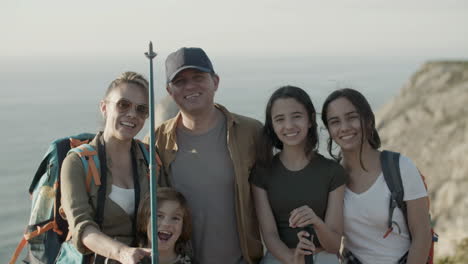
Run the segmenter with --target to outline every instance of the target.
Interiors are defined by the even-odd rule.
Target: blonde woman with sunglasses
[[[69,224],[72,245],[82,254],[92,254],[95,263],[105,259],[113,260],[123,263],[137,263],[145,256],[150,255],[150,250],[135,247],[135,240],[136,208],[149,189],[148,170],[143,153],[134,138],[143,127],[149,112],[148,103],[148,81],[141,75],[134,72],[126,72],[110,83],[104,97],[100,103],[100,110],[105,121],[104,128],[89,144],[98,150],[101,165],[105,171],[106,179],[104,184],[106,189],[104,203],[103,216],[101,226],[95,219],[98,196],[98,186],[91,184],[88,192],[86,182],[86,174],[79,156],[75,153],[69,154],[65,159],[62,166],[61,177],[62,206]]]

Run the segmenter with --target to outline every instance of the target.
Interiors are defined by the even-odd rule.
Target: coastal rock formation
[[[170,95],[167,95],[156,105],[155,110],[155,126],[156,128],[161,124],[167,120],[176,116],[179,111],[179,109]]]
[[[384,149],[396,150],[413,159],[422,173],[426,176],[431,200],[431,211],[436,230],[439,235],[439,241],[436,245],[436,256],[452,255],[457,242],[468,236],[468,100],[468,61],[442,61],[440,62],[429,62],[423,65],[421,69],[414,74],[398,95],[376,113],[377,124],[382,140],[382,145]]]

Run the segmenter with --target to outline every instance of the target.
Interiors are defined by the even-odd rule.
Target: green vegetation
[[[468,238],[465,238],[457,245],[456,252],[454,256],[439,258],[437,259],[435,263],[438,264],[464,264],[468,263]]]

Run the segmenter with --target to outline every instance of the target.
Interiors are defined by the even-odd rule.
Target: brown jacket
[[[98,226],[94,219],[97,206],[97,195],[99,186],[91,183],[89,193],[87,192],[85,182],[86,178],[86,174],[79,156],[75,153],[71,153],[64,160],[61,171],[61,204],[67,218],[72,238],[73,245],[83,254],[91,253],[82,242],[82,234],[85,227],[89,225]],[[112,201],[109,197],[113,180],[110,170],[107,170],[107,183],[103,222],[101,231],[110,237],[126,244],[130,245],[134,239],[135,235],[133,231],[132,218],[118,205]],[[144,156],[136,142],[132,147],[138,150],[136,152],[137,167],[140,187],[140,201],[149,190],[148,168]],[[97,137],[95,137],[90,143],[97,151]]]
[[[262,126],[259,121],[243,116],[231,113],[227,109],[217,103],[215,106],[222,111],[226,118],[227,124],[227,139],[228,149],[234,166],[235,174],[235,194],[237,223],[238,227],[242,253],[246,261],[251,264],[258,263],[263,255],[263,248],[260,236],[258,221],[255,213],[253,200],[248,179],[255,160],[255,143],[259,137]],[[163,186],[171,186],[171,164],[174,160],[178,149],[176,135],[176,126],[181,115],[180,112],[177,116],[167,121],[157,128],[155,133],[156,145],[164,167],[165,172],[159,180],[159,184]]]

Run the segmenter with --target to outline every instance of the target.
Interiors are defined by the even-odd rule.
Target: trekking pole
[[[306,255],[305,258],[305,264],[313,264],[314,262],[313,255]],[[312,234],[314,234],[313,229],[314,228],[310,225],[304,228],[305,231],[309,233],[309,237],[312,237]],[[312,240],[313,242],[313,239]]]
[[[155,168],[156,170],[155,153],[155,137],[154,104],[154,92],[153,69],[153,59],[157,54],[153,50],[152,42],[150,40],[149,45],[149,51],[144,53],[149,60],[150,66],[149,73],[150,79],[149,86],[149,90],[150,126],[149,131],[150,141],[149,145],[150,153],[150,193],[151,215],[151,231],[152,248],[151,264],[158,264],[158,248],[157,225],[157,200],[156,196],[157,188],[156,175]]]

